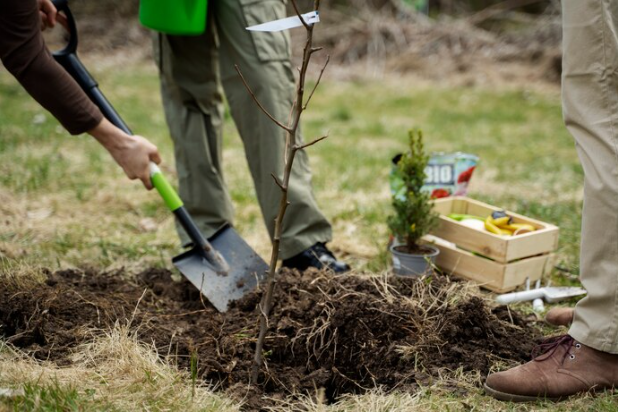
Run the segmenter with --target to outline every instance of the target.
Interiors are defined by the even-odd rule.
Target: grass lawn
[[[405,148],[407,131],[414,126],[423,129],[429,152],[460,151],[478,155],[481,160],[469,187],[469,196],[560,226],[559,267],[577,274],[583,175],[572,140],[562,124],[559,90],[550,86],[468,88],[404,79],[338,82],[326,76],[303,119],[306,140],[329,132],[330,137],[309,149],[317,199],[334,226],[333,249],[361,272],[379,273],[388,270],[386,217],[391,213],[387,179],[391,157]],[[4,70],[0,78],[0,276],[35,278],[42,268],[92,267],[100,269],[124,268],[130,272],[149,266],[170,267],[179,247],[172,218],[156,193],[144,190],[139,182],[127,180],[105,151],[89,136],[70,137],[49,114],[39,107]],[[156,360],[149,348],[140,346],[121,331],[109,331],[106,345],[134,357],[125,361],[139,368],[102,364],[64,369],[34,363],[0,342],[0,388],[25,386],[26,397],[0,403],[0,409],[75,410],[236,410],[236,406],[203,387],[192,387],[190,376]],[[617,397],[610,395],[583,398],[559,404],[513,405],[493,401],[471,385],[475,376],[464,376],[456,385],[470,390],[464,395],[452,395],[438,383],[416,394],[384,394],[378,391],[346,399],[327,408],[311,401],[282,405],[281,410],[337,411],[466,410],[566,410],[615,411]],[[153,67],[145,63],[97,69],[95,62],[86,62],[107,96],[135,132],[148,137],[161,148],[166,174],[175,181],[173,153],[160,103],[157,75]],[[228,114],[225,129],[224,169],[236,208],[238,230],[263,257],[270,255],[269,243],[249,175],[241,143]],[[552,276],[557,283],[574,282],[557,270]]]

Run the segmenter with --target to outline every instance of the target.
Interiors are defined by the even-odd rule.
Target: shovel
[[[191,218],[180,198],[161,172],[157,165],[151,162],[150,169],[152,183],[163,199],[166,205],[173,213],[193,243],[192,249],[173,258],[173,264],[213,305],[220,312],[227,311],[229,302],[237,300],[255,288],[264,277],[268,266],[229,224],[222,226],[213,236],[206,240]],[[102,112],[109,121],[127,133],[133,134],[99,89],[97,84],[78,58],[76,53],[78,40],[75,22],[66,0],[53,0],[55,7],[66,14],[68,24],[69,40],[64,49],[53,53],[55,60],[64,67]]]

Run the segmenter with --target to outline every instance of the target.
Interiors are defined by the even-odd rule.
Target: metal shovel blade
[[[579,287],[544,287],[544,298],[547,302],[552,303],[556,302],[563,299],[566,299],[586,294],[588,292],[584,289]]]
[[[229,265],[230,269],[226,275],[218,274],[216,270],[206,259],[201,251],[196,247],[172,259],[173,263],[176,267],[213,305],[219,312],[227,312],[229,302],[239,299],[254,289],[264,278],[268,269],[268,265],[264,261],[238,234],[231,226],[225,225],[220,229],[208,240],[214,249],[219,252]]]

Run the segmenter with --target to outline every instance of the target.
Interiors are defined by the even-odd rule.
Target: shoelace
[[[568,335],[563,335],[552,337],[546,339],[540,344],[534,347],[531,354],[533,360],[538,361],[543,361],[550,358],[557,349],[561,346],[565,346],[567,349],[563,356],[563,360],[569,353],[569,349],[572,345],[575,339]],[[543,355],[548,355],[543,359],[536,359]]]

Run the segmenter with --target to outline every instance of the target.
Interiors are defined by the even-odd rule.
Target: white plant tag
[[[245,29],[252,31],[259,31],[272,32],[285,30],[303,26],[301,19],[297,16],[290,17],[272,21],[248,27]],[[320,21],[318,11],[313,11],[301,15],[306,24],[312,25]]]

